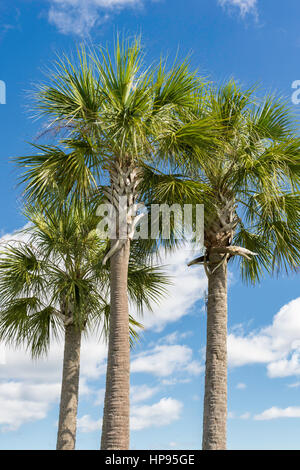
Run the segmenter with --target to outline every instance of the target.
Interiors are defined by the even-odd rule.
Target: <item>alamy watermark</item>
[[[194,242],[199,246],[203,246],[204,240],[204,206],[201,204],[184,204],[183,206],[179,204],[167,205],[169,204],[153,204],[147,209],[145,205],[141,203],[128,206],[128,198],[125,196],[119,198],[117,207],[110,203],[98,205],[97,214],[101,219],[97,226],[97,234],[102,239],[140,239],[145,240],[150,239],[155,240],[159,239],[168,240],[173,239]]]
[[[291,101],[292,100],[293,105],[299,105],[300,103],[300,80],[294,80],[292,84],[292,89],[296,90],[292,93]]]
[[[4,81],[0,80],[0,104],[6,104],[6,85]]]

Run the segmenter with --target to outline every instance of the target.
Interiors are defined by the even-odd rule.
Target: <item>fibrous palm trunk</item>
[[[102,432],[101,449],[106,450],[125,450],[129,448],[129,417],[130,405],[129,401],[130,381],[130,354],[129,331],[129,319],[127,286],[130,243],[129,239],[123,243],[122,248],[115,252],[110,259],[111,279],[111,304],[109,334],[108,357],[106,381],[106,387],[104,407]]]
[[[207,321],[206,369],[205,376],[205,389],[204,406],[203,429],[203,450],[226,450],[226,444],[227,399],[227,260],[220,265],[222,257],[218,254],[210,255],[210,274],[208,280]]]
[[[56,450],[75,450],[78,400],[79,384],[80,362],[81,331],[72,323],[65,326],[65,342],[64,349],[63,372],[61,394],[60,404],[59,423]]]

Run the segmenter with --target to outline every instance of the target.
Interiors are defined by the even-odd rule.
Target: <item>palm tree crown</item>
[[[299,264],[300,244],[299,231],[300,215],[299,182],[300,140],[295,132],[295,122],[291,113],[284,101],[271,95],[261,100],[254,97],[254,89],[243,91],[233,80],[216,90],[213,89],[203,98],[202,108],[195,111],[193,119],[188,122],[174,134],[180,156],[175,163],[179,167],[183,161],[187,170],[194,181],[194,201],[205,205],[205,245],[207,261],[212,251],[230,256],[241,255],[241,267],[243,279],[254,282],[259,280],[264,271],[271,271],[291,268],[295,269]],[[213,144],[204,151],[194,140],[193,122],[206,116],[215,123],[214,130],[216,138]],[[190,131],[191,135],[189,145],[185,145]],[[185,148],[179,148],[184,140]],[[232,248],[236,245],[240,246],[240,250]]]
[[[51,338],[58,338],[65,325],[72,323],[80,330],[88,334],[100,328],[106,338],[110,311],[109,298],[109,267],[102,266],[101,259],[107,248],[107,242],[100,240],[95,229],[98,219],[93,205],[73,205],[67,204],[63,207],[43,209],[28,207],[26,213],[30,225],[17,234],[26,241],[13,241],[3,246],[0,262],[1,309],[0,322],[0,337],[9,343],[26,345],[31,348],[31,353],[35,357],[47,352]],[[144,308],[150,309],[166,291],[169,281],[162,269],[151,264],[151,254],[139,249],[137,241],[133,248],[129,266],[129,293],[132,306],[137,313],[142,313]],[[130,314],[131,328],[131,339],[137,338],[136,328],[143,326]]]

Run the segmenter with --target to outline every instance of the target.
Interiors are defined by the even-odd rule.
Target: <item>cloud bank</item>
[[[254,419],[260,421],[271,420],[281,418],[300,418],[300,407],[288,407],[284,409],[276,407],[272,407],[255,416]]]
[[[274,316],[272,324],[255,332],[252,332],[246,335],[231,333],[228,338],[228,347],[229,361],[230,365],[234,367],[243,366],[247,364],[266,364],[268,376],[272,378],[279,377],[300,376],[300,297],[293,300],[281,308],[279,312]]]

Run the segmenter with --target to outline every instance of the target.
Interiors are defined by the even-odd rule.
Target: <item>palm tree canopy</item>
[[[18,345],[25,344],[30,348],[33,356],[38,356],[47,352],[51,338],[59,338],[64,327],[70,320],[81,330],[87,333],[99,329],[99,333],[106,335],[109,319],[109,266],[102,266],[101,259],[108,248],[107,243],[99,239],[96,231],[97,219],[94,205],[74,205],[66,203],[64,207],[45,209],[41,210],[28,205],[26,212],[30,225],[19,233],[28,241],[8,243],[3,247],[0,260],[0,283],[1,293],[0,316],[0,338],[9,343]],[[153,302],[157,302],[165,292],[170,281],[161,268],[149,263],[150,253],[143,258],[138,247],[132,250],[129,269],[128,288],[132,307],[140,314],[144,308],[151,309]],[[130,314],[131,341],[137,338],[137,329],[143,326]]]
[[[50,74],[50,83],[40,86],[35,94],[37,114],[48,119],[48,130],[55,130],[60,134],[59,145],[34,145],[37,154],[16,158],[17,164],[23,168],[22,182],[26,185],[25,193],[29,197],[41,199],[51,193],[53,185],[64,190],[64,195],[74,191],[78,195],[85,196],[99,185],[99,180],[105,180],[105,170],[110,170],[116,162],[122,167],[133,164],[137,166],[155,161],[158,157],[163,161],[165,157],[165,146],[170,151],[177,129],[191,114],[197,100],[203,96],[204,80],[191,70],[188,60],[177,62],[168,70],[167,62],[163,60],[157,65],[146,67],[144,60],[144,55],[139,38],[129,41],[121,41],[117,38],[112,56],[108,48],[100,48],[89,52],[83,47],[77,51],[77,56],[69,58],[65,56],[57,62],[55,70]],[[195,122],[193,134],[199,148],[210,144],[214,137],[213,124],[209,118],[204,116]],[[183,135],[180,142],[183,146]]]
[[[194,202],[203,203],[205,208],[205,244],[207,257],[211,250],[235,244],[257,256],[247,256],[247,251],[241,260],[241,269],[243,278],[253,282],[261,277],[264,272],[298,267],[300,260],[300,200],[299,196],[300,168],[300,139],[296,134],[296,123],[288,106],[282,99],[270,95],[261,100],[254,96],[255,89],[244,90],[232,80],[218,89],[213,88],[205,98],[205,104],[200,108],[195,109],[194,118],[178,129],[173,140],[177,142],[179,158],[174,162],[174,166],[184,167],[195,181],[193,188],[197,193]],[[213,145],[204,151],[193,139],[193,126],[199,115],[204,115],[216,123],[214,130],[217,137]],[[167,198],[172,185],[165,185],[163,198]],[[183,140],[185,147],[179,147]]]
[[[19,165],[25,168],[22,178],[27,196],[41,200],[51,194],[53,189],[62,191],[63,195],[73,193],[85,197],[103,185],[103,170],[109,169],[117,158],[121,164],[133,159],[144,171],[140,189],[147,203],[201,203],[205,205],[205,243],[207,252],[214,246],[235,244],[258,255],[240,259],[243,279],[254,281],[260,278],[264,271],[295,268],[299,265],[299,138],[295,133],[295,124],[288,107],[282,100],[270,95],[263,100],[255,98],[255,89],[244,90],[232,80],[219,88],[203,87],[203,81],[190,71],[188,63],[176,64],[168,73],[164,61],[157,67],[145,68],[139,40],[123,43],[117,40],[113,60],[107,50],[93,51],[88,55],[83,48],[78,53],[79,61],[62,58],[52,76],[52,84],[41,87],[37,94],[38,112],[50,117],[50,125],[67,130],[68,137],[60,140],[59,146],[37,146],[40,154],[16,159]]]

